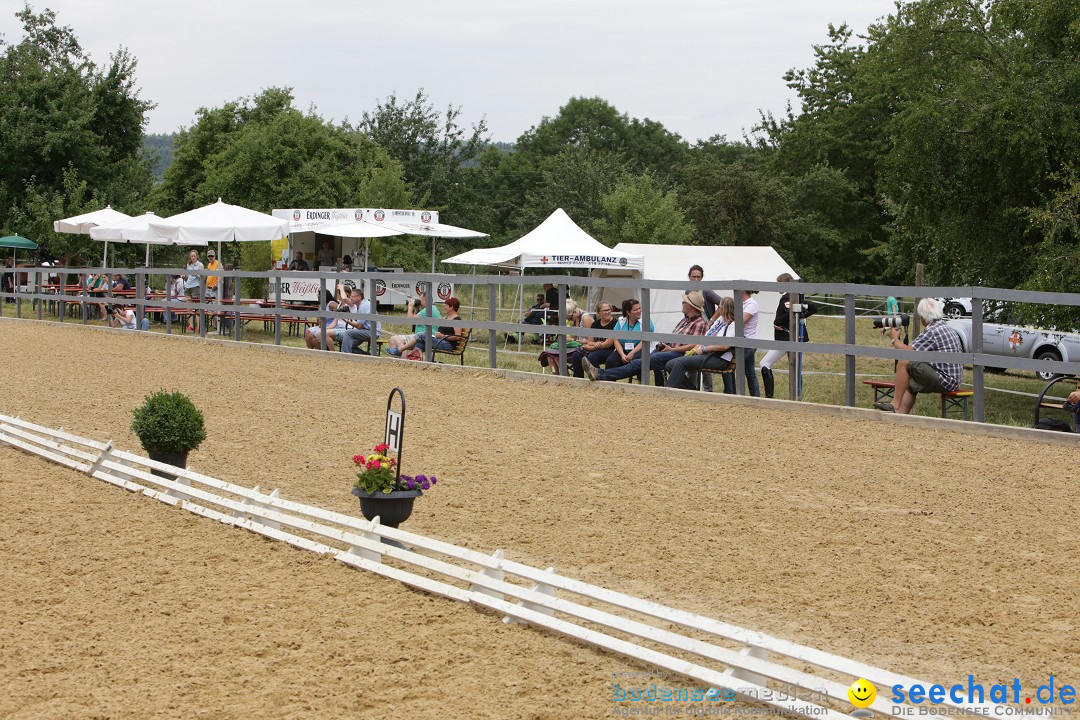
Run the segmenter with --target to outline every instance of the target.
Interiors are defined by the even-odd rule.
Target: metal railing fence
[[[642,328],[651,327],[650,291],[714,290],[740,296],[743,291],[772,291],[796,296],[825,294],[844,298],[845,339],[843,343],[796,342],[744,337],[742,313],[735,312],[736,337],[724,338],[732,347],[788,352],[791,364],[795,353],[839,354],[845,361],[845,406],[855,406],[855,362],[858,357],[931,362],[959,362],[973,367],[973,418],[979,422],[985,421],[985,367],[1080,374],[1080,358],[1067,361],[1034,360],[983,353],[983,300],[990,301],[1080,306],[1080,293],[1051,293],[980,287],[863,285],[839,283],[784,283],[741,280],[700,282],[581,277],[560,275],[506,276],[467,274],[350,272],[303,272],[304,279],[318,279],[321,299],[339,282],[350,279],[363,289],[366,299],[377,298],[377,285],[392,280],[438,288],[440,283],[488,287],[487,319],[455,319],[454,325],[488,334],[488,367],[497,367],[497,333],[535,332],[537,325],[497,320],[496,300],[500,286],[520,286],[550,283],[559,287],[558,326],[544,326],[543,334],[558,337],[559,367],[567,371],[567,336],[581,334],[579,328],[566,326],[567,287],[630,289],[642,303]],[[224,270],[187,270],[179,268],[109,268],[5,267],[0,272],[3,283],[0,299],[16,303],[16,314],[22,318],[22,304],[30,301],[39,321],[44,318],[45,303],[57,303],[57,320],[64,322],[67,305],[77,306],[82,324],[89,323],[89,306],[97,304],[134,306],[139,325],[149,311],[161,313],[168,333],[172,331],[174,311],[199,317],[199,334],[205,337],[208,317],[218,317],[236,340],[241,340],[243,323],[261,319],[274,324],[274,344],[281,344],[282,322],[316,321],[320,329],[321,347],[326,350],[326,324],[342,314],[325,310],[324,302],[309,309],[282,306],[281,277],[296,278],[297,272]],[[922,352],[856,344],[857,298],[971,297],[972,301],[972,348],[966,353]],[[690,336],[648,331],[622,332],[589,329],[589,336],[628,338],[644,343],[640,379],[646,385],[651,377],[649,342],[686,343]],[[97,272],[135,277],[133,297],[118,297],[109,289],[99,297],[91,296],[86,279]],[[176,299],[168,279],[186,274],[199,277],[200,302]],[[268,278],[271,297],[244,299],[236,292],[244,278]],[[350,319],[422,324],[424,319],[384,315],[373,302],[371,313],[349,315]],[[425,361],[433,361],[432,331],[438,317],[425,326]],[[206,278],[217,277],[220,298],[206,302]],[[736,352],[736,392],[743,394],[742,353]],[[166,287],[164,296],[148,297],[147,288],[152,284]],[[75,278],[77,282],[47,283],[49,275]],[[377,343],[370,342],[369,353],[378,354]],[[795,399],[795,382],[789,388],[790,399]],[[150,281],[164,276],[164,284]]]

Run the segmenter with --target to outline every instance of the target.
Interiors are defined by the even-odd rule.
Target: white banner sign
[[[354,222],[365,221],[379,224],[385,221],[400,222],[439,223],[439,215],[438,211],[418,210],[355,208],[348,209],[274,209],[271,213],[273,217],[284,219],[289,222],[290,233],[310,231],[317,231],[323,228]]]

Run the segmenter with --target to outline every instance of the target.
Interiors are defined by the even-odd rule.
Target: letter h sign
[[[400,478],[404,426],[405,404],[404,394],[400,387],[395,387],[389,395],[387,402],[385,432],[384,441],[397,456],[397,477]],[[395,393],[400,399],[400,411],[391,410]]]

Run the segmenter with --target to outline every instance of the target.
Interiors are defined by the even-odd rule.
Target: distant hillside
[[[143,149],[153,158],[152,171],[156,182],[160,183],[163,179],[165,172],[172,162],[174,155],[174,134],[144,134],[143,141]]]

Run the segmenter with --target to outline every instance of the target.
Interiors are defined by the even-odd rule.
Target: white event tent
[[[615,248],[624,252],[641,254],[647,261],[647,268],[642,275],[646,280],[687,281],[690,266],[697,264],[703,268],[705,281],[730,281],[745,280],[774,282],[781,273],[789,273],[796,278],[800,277],[772,246],[684,246],[653,244],[620,243]],[[682,316],[682,290],[664,290],[652,289],[650,293],[650,315],[658,332],[669,332]],[[769,291],[755,296],[759,306],[758,337],[772,339],[771,328],[780,293]],[[590,295],[590,304],[603,300],[617,306],[634,292],[629,289],[605,287]],[[601,269],[593,274],[600,277],[631,277],[630,273],[619,270]],[[720,295],[731,296],[731,291],[720,291]]]
[[[644,257],[639,254],[628,253],[606,247],[579,227],[560,207],[533,230],[510,244],[495,248],[478,248],[444,260],[447,263],[489,266],[514,269],[571,267],[582,268],[615,268],[641,272],[644,267]]]

